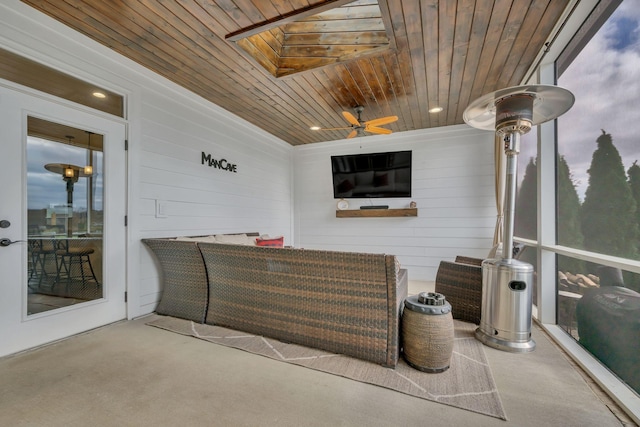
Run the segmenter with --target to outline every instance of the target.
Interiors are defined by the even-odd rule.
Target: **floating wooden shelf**
[[[401,209],[374,209],[340,210],[336,210],[336,218],[361,217],[417,217],[417,208],[403,208]]]

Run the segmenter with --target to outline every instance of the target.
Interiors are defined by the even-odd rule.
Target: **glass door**
[[[26,349],[126,318],[125,290],[126,240],[124,221],[126,203],[126,161],[124,148],[125,124],[103,118],[56,103],[0,86],[0,138],[3,154],[0,158],[0,178],[4,183],[0,189],[0,274],[4,278],[0,282],[0,337],[0,356]]]
[[[52,122],[37,117],[27,116],[26,164],[27,168],[27,237],[28,243],[27,276],[27,314],[30,315],[103,298],[104,166],[103,145],[104,135]]]

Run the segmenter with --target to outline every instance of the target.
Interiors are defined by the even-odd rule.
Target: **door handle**
[[[23,241],[17,240],[19,241],[11,241],[11,240],[7,238],[4,238],[0,239],[0,247],[6,247],[16,243],[23,242],[25,241]]]

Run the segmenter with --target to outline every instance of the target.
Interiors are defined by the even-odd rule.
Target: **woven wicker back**
[[[395,294],[395,270],[391,284],[387,279],[389,264],[384,255],[281,248],[255,247],[199,243],[207,269],[210,286],[210,295],[206,318],[206,323],[219,325],[368,360],[388,366],[397,362],[397,318],[396,295],[388,295],[392,286]],[[389,345],[393,340],[395,355],[389,358]],[[396,318],[395,328],[389,324],[391,316]]]
[[[392,255],[385,255],[386,266],[388,299],[388,311],[387,315],[388,321],[388,338],[387,336],[388,355],[387,366],[396,366],[400,353],[401,344],[400,334],[401,316],[404,306],[404,301],[408,294],[408,273],[406,269],[398,270],[398,265],[396,261],[396,257]]]
[[[482,258],[478,258],[463,256],[456,256],[455,261],[457,263],[469,264],[472,265],[481,266],[483,260]]]
[[[477,324],[481,322],[482,288],[482,270],[481,266],[475,265],[441,261],[437,272],[435,284],[435,291],[444,295],[452,306],[452,312],[453,318]]]
[[[181,241],[166,239],[145,239],[141,241],[150,248],[159,262],[163,277],[164,288],[161,300],[156,310],[158,314],[173,316],[203,323],[204,321],[208,296],[208,286],[204,263],[200,252],[195,242]]]

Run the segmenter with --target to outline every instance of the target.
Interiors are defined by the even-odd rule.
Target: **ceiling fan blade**
[[[346,139],[353,138],[358,135],[357,129],[355,129],[351,132],[350,132]]]
[[[343,127],[329,128],[325,128],[315,129],[318,131],[328,131],[339,130],[352,129],[352,127],[350,126],[348,127]]]
[[[391,123],[397,121],[399,117],[395,116],[386,116],[388,117],[384,117],[367,121],[365,123],[366,125],[373,126],[378,126]]]
[[[391,134],[392,132],[391,130],[384,128],[373,126],[367,125],[364,130],[367,132],[379,134]]]
[[[352,124],[356,126],[360,126],[360,123],[350,112],[344,111],[343,110],[342,114],[347,121]]]

